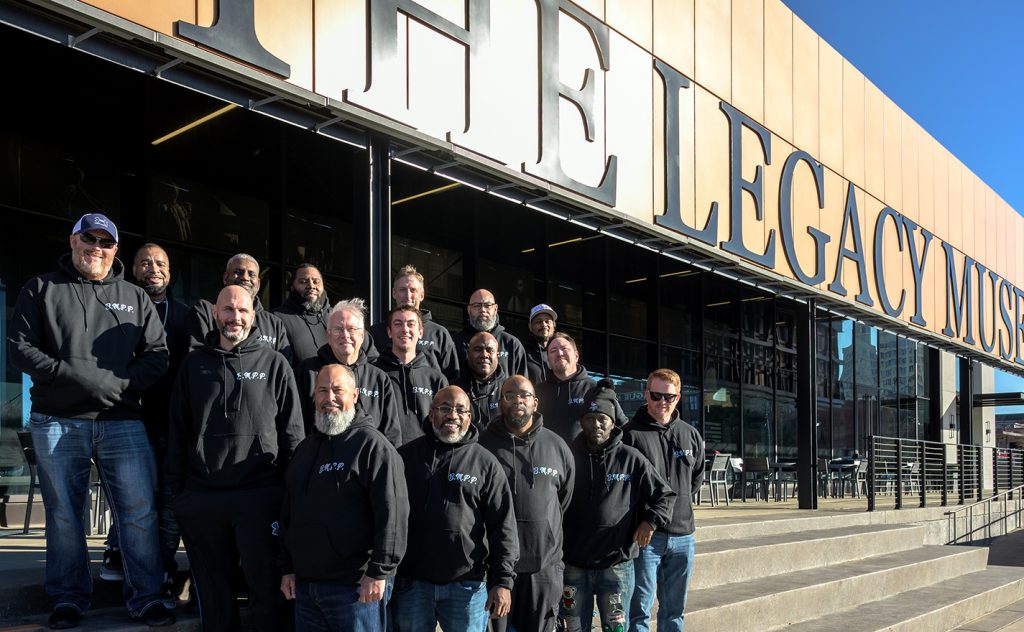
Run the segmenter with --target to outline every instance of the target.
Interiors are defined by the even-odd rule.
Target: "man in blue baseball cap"
[[[156,465],[143,422],[140,395],[168,370],[168,352],[161,320],[144,290],[124,279],[124,265],[117,259],[118,233],[115,223],[101,213],[88,213],[77,220],[69,239],[71,252],[60,257],[57,270],[31,279],[22,288],[15,307],[9,342],[11,362],[31,378],[31,429],[47,521],[47,561],[45,587],[56,603],[48,624],[51,629],[75,628],[88,606],[93,586],[82,524],[92,461],[101,475],[120,539],[125,579],[123,593],[131,617],[152,626],[170,625],[175,619],[159,595],[163,573],[160,563],[155,505]]]
[[[533,307],[530,312],[528,325],[531,335],[528,339],[521,340],[526,353],[527,367],[527,377],[535,384],[540,384],[547,380],[550,370],[548,365],[546,351],[548,343],[556,332],[557,313],[550,305],[542,303]]]

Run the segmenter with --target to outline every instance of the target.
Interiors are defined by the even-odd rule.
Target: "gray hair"
[[[254,264],[259,271],[260,267],[259,262],[255,259],[257,258],[245,253],[239,253],[234,255],[227,261],[225,270],[226,272],[230,270],[232,263],[237,261],[242,260],[248,261]]]
[[[366,312],[366,302],[361,298],[356,297],[339,301],[334,305],[329,314],[328,319],[338,312],[350,312],[356,314],[362,322],[365,328]]]

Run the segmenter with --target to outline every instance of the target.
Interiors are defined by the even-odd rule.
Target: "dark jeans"
[[[629,608],[634,586],[634,569],[632,560],[604,569],[587,569],[566,565],[564,575],[561,615],[565,622],[567,632],[590,631],[595,597],[600,615],[601,629],[607,632],[624,632],[629,620]]]
[[[396,580],[391,606],[395,632],[434,632],[439,624],[443,632],[484,632],[489,616],[485,608],[487,593],[486,583],[479,581],[458,581],[445,584],[433,584],[429,582],[400,578]]]
[[[386,625],[386,599],[373,603],[359,603],[358,586],[342,582],[309,582],[297,579],[296,586],[295,614],[296,632],[384,632]]]

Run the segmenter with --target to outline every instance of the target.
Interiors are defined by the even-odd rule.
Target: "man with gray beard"
[[[459,353],[460,367],[463,367],[463,376],[467,374],[466,365],[471,340],[479,332],[488,332],[498,341],[498,362],[504,370],[505,375],[527,375],[527,365],[526,354],[521,342],[505,330],[499,322],[496,299],[488,289],[479,289],[472,294],[467,305],[467,318],[462,331],[455,334],[454,341]]]
[[[203,630],[235,630],[241,627],[236,596],[231,580],[240,563],[250,589],[251,622],[258,631],[277,632],[288,628],[287,607],[279,589],[281,578],[274,560],[278,547],[276,535],[283,494],[283,473],[303,434],[301,410],[292,370],[286,358],[271,347],[257,341],[259,330],[255,324],[252,297],[244,288],[232,284],[221,291],[214,309],[216,328],[207,334],[203,348],[191,352],[183,361],[172,398],[165,478],[174,495],[172,505],[182,532],[199,596],[201,621]]]
[[[521,557],[515,567],[516,575],[511,593],[511,609],[507,618],[493,620],[491,629],[496,632],[512,629],[518,632],[551,632],[555,627],[563,585],[562,540],[562,519],[571,499],[575,480],[574,458],[565,442],[557,435],[544,427],[543,419],[537,411],[538,402],[532,382],[521,376],[512,376],[501,387],[500,413],[481,434],[480,444],[495,455],[511,483]]]
[[[399,568],[392,605],[395,632],[434,632],[438,623],[444,632],[482,632],[489,617],[496,619],[508,615],[516,561],[519,555],[511,493],[504,471],[494,456],[477,443],[478,430],[471,422],[470,400],[460,388],[449,386],[438,392],[432,401],[427,434],[402,446],[399,450],[404,462],[409,495],[417,501],[410,506],[408,551]]]
[[[352,371],[342,364],[329,364],[320,369],[316,379],[314,425],[318,432],[307,437],[297,449],[286,476],[286,490],[280,523],[284,546],[280,564],[282,571],[281,591],[287,599],[294,599],[297,630],[349,630],[353,632],[384,632],[385,625],[387,581],[394,574],[405,551],[409,508],[403,464],[396,450],[378,429],[374,420],[355,407],[358,391]]]

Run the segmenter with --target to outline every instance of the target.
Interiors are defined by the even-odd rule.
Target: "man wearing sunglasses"
[[[47,520],[46,590],[56,603],[48,624],[52,630],[76,627],[91,598],[92,581],[82,523],[92,460],[107,488],[121,546],[125,580],[123,591],[130,616],[151,625],[169,625],[175,620],[160,596],[162,578],[154,495],[157,469],[142,420],[141,394],[167,372],[168,350],[160,317],[144,290],[124,280],[124,266],[115,256],[119,245],[116,224],[100,213],[88,213],[76,222],[69,239],[71,253],[60,258],[58,270],[28,280],[19,294],[12,320],[10,355],[12,363],[31,378],[31,428]]]
[[[645,392],[646,405],[641,407],[624,429],[624,442],[640,451],[668,483],[676,494],[671,520],[648,536],[648,545],[643,547],[634,562],[635,586],[630,607],[629,632],[647,632],[652,629],[650,618],[655,594],[659,603],[656,629],[660,632],[681,632],[683,628],[683,614],[694,555],[694,516],[691,500],[693,491],[700,487],[704,474],[704,443],[697,429],[681,419],[677,407],[680,397],[681,381],[677,373],[668,369],[658,369],[649,375]]]

